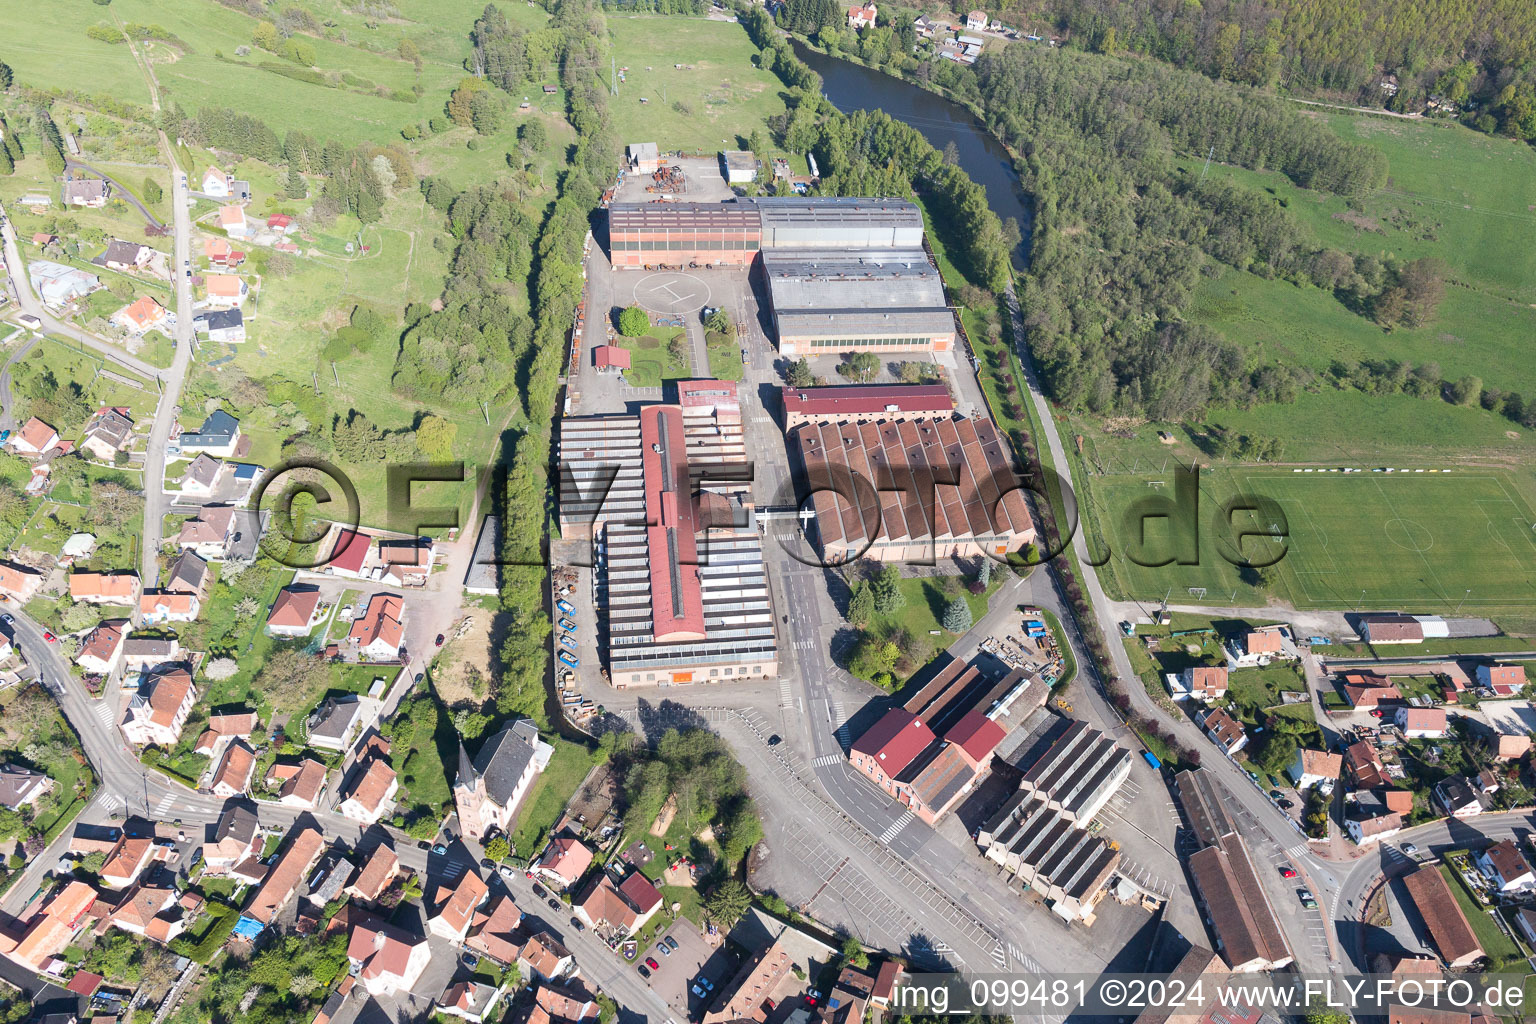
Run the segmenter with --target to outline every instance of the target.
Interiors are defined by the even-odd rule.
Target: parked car
[[[1271,789],[1269,793],[1270,798],[1277,801],[1283,798],[1283,794],[1277,789]]]
[[[663,956],[671,956],[671,950],[662,942],[657,942],[657,950],[662,953]]]
[[[549,894],[540,884],[536,883],[532,887],[536,897],[542,899],[547,898]]]
[[[1279,807],[1286,810],[1292,809],[1295,805],[1293,801],[1289,799],[1282,799],[1277,802]]]
[[[651,973],[645,964],[640,964],[637,968],[638,972],[643,978],[647,978],[651,977]]]
[[[1280,870],[1282,878],[1289,879],[1295,878],[1297,874],[1293,868],[1288,866],[1283,866]]]
[[[644,964],[652,970],[659,970],[659,963],[652,957],[647,956]]]
[[[446,855],[448,851],[448,847],[444,843],[439,843],[432,846],[432,853],[439,856]]]
[[[1298,897],[1303,907],[1307,909],[1317,909],[1318,905],[1314,896],[1309,890],[1303,889],[1297,891]]]
[[[554,910],[559,911],[563,909],[562,903],[557,899],[551,896],[546,902],[549,907]]]
[[[57,643],[57,637],[49,631],[45,630],[43,633],[44,640],[49,643]]]
[[[1402,846],[1402,851],[1409,856],[1417,855],[1418,849],[1416,845],[1412,843],[1404,843]]]
[[[503,864],[497,870],[501,877],[507,880],[513,880],[516,876],[516,870],[511,865]]]
[[[695,984],[691,986],[690,991],[695,997],[703,998],[707,991],[700,986],[701,985]]]
[[[8,613],[0,614],[0,623],[9,626],[14,624],[14,620],[12,615]]]
[[[780,736],[777,734],[772,734],[767,741],[767,745],[772,746],[776,746],[782,741]]]
[[[577,932],[581,932],[585,930],[585,927],[579,918],[573,916],[570,920],[570,924]]]
[[[488,870],[494,870],[496,865],[494,861],[489,857],[481,859],[480,866]]]
[[[431,843],[426,840],[419,840],[416,845],[418,849],[425,850],[431,850]]]
[[[445,635],[440,633],[436,637],[434,643],[435,647],[441,647],[445,641]]]
[[[678,943],[672,936],[668,936],[663,940],[669,950],[676,951],[679,947]]]

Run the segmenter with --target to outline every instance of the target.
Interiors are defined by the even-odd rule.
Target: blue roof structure
[[[253,918],[242,914],[233,931],[234,935],[247,940],[254,940],[264,929],[264,925]]]

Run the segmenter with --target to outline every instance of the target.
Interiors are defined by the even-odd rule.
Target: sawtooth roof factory
[[[946,301],[940,274],[923,248],[923,221],[918,207],[907,200],[845,197],[769,197],[716,204],[659,202],[614,204],[609,211],[609,249],[613,267],[747,266],[759,263],[766,277],[779,350],[787,355],[857,351],[922,352],[952,350],[957,341],[956,317]]]
[[[776,677],[778,657],[772,607],[760,540],[747,499],[746,457],[736,385],[727,381],[679,381],[677,404],[646,405],[638,414],[565,418],[559,432],[560,491],[559,518],[562,538],[594,540],[596,605],[605,626],[610,678],[615,688]]]

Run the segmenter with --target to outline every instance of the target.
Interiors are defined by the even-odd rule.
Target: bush
[[[649,316],[639,305],[631,305],[620,312],[618,319],[618,329],[620,334],[626,337],[639,337],[643,335],[649,330],[651,323]]]

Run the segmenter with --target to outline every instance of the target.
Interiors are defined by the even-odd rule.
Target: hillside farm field
[[[1536,532],[1529,476],[1499,470],[1457,469],[1438,472],[1370,472],[1325,472],[1303,473],[1255,469],[1208,472],[1202,475],[1199,507],[1200,565],[1145,567],[1126,557],[1135,533],[1124,517],[1138,500],[1157,493],[1172,498],[1172,486],[1154,490],[1144,478],[1121,476],[1095,479],[1095,518],[1113,544],[1112,573],[1126,597],[1160,599],[1171,589],[1173,602],[1193,600],[1188,588],[1206,588],[1204,603],[1265,604],[1272,595],[1301,608],[1382,608],[1487,614],[1510,626],[1508,614],[1530,618],[1536,602]],[[1266,533],[1277,527],[1288,532],[1289,540],[1273,595],[1264,594],[1254,573],[1233,567],[1221,554],[1230,537],[1219,530],[1221,504],[1240,493],[1268,499],[1279,508],[1280,516],[1237,513],[1233,530]],[[1171,551],[1166,520],[1147,520],[1145,552],[1156,558]],[[1277,550],[1269,538],[1255,537],[1244,541],[1243,552],[1256,560]]]

